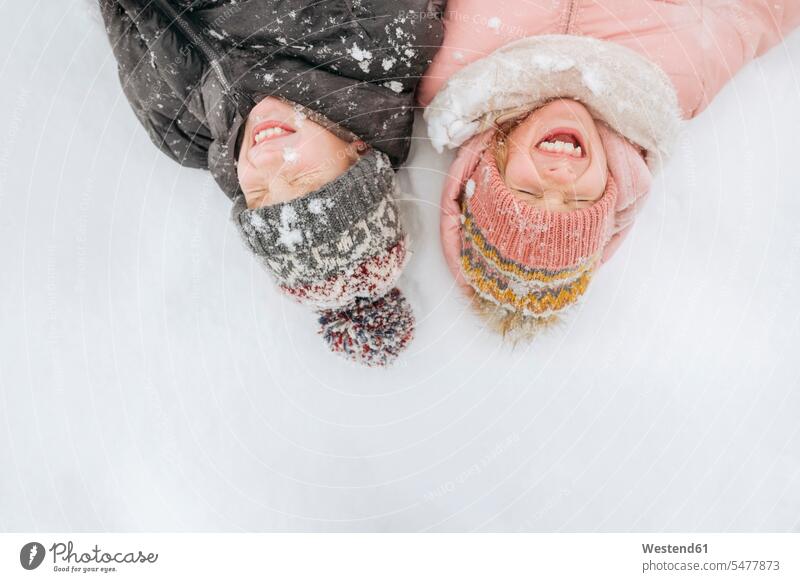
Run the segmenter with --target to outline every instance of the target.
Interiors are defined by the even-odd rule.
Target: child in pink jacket
[[[445,17],[445,40],[419,87],[418,99],[425,106],[430,138],[437,149],[460,147],[442,194],[441,237],[447,265],[491,327],[512,338],[529,337],[553,322],[582,297],[596,269],[610,257],[632,225],[635,213],[650,188],[653,173],[667,157],[684,121],[700,113],[737,70],[778,43],[800,23],[800,0],[493,0],[450,0]]]

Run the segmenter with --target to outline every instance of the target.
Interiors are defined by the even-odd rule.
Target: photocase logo
[[[23,568],[27,570],[32,570],[37,568],[44,560],[46,552],[44,546],[37,542],[29,542],[23,546],[20,552],[20,562]]]

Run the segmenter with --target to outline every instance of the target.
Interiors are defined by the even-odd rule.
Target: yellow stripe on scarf
[[[574,278],[584,274],[590,270],[595,261],[593,258],[584,262],[577,268],[560,271],[550,274],[542,270],[529,270],[521,268],[518,264],[502,257],[496,250],[484,237],[479,229],[475,228],[471,216],[467,215],[464,226],[474,245],[487,260],[495,264],[499,269],[511,273],[521,280],[547,283]]]
[[[591,278],[591,272],[587,271],[578,279],[566,287],[562,287],[557,294],[547,293],[540,298],[532,293],[519,297],[509,288],[501,289],[495,280],[485,277],[482,270],[472,266],[467,256],[462,256],[461,260],[463,272],[478,291],[485,296],[489,296],[501,304],[510,306],[517,310],[521,310],[536,314],[543,314],[548,312],[559,311],[572,304],[585,292]]]

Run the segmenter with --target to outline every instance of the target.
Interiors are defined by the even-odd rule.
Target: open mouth
[[[269,120],[260,123],[254,127],[252,134],[253,138],[252,145],[258,145],[266,141],[277,139],[293,134],[295,131],[291,126],[275,120]]]
[[[565,155],[577,158],[583,158],[586,154],[586,149],[581,137],[577,131],[569,128],[557,128],[548,133],[536,146],[538,150],[552,154]]]

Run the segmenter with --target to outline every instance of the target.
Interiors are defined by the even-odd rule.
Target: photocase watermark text
[[[67,543],[59,542],[53,544],[49,550],[53,557],[53,562],[55,565],[59,561],[74,564],[85,564],[89,563],[100,564],[116,563],[121,564],[126,563],[130,564],[137,563],[155,563],[158,558],[158,553],[145,553],[140,550],[136,552],[117,552],[113,553],[103,551],[97,544],[88,551],[79,553],[74,551],[74,546],[72,541],[68,541]]]

